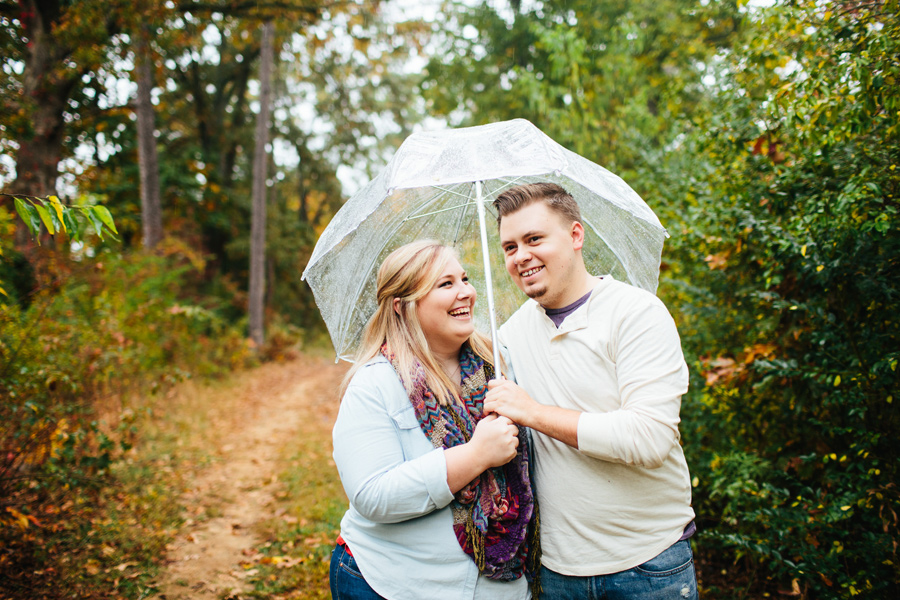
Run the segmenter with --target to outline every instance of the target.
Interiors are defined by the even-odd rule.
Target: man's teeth
[[[527,277],[532,275],[538,272],[543,268],[541,267],[537,267],[523,272],[521,274],[522,277]]]

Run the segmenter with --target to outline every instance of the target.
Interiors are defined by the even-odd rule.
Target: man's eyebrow
[[[530,230],[524,233],[520,238],[525,239],[535,236],[541,236],[545,235],[543,231],[535,229],[536,230]],[[505,244],[515,243],[515,241],[510,239],[505,240],[501,239],[501,245],[507,245]]]

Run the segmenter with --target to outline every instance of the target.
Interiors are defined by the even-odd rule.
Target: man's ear
[[[571,232],[573,243],[573,249],[577,251],[582,249],[585,241],[585,233],[583,225],[577,221],[573,221],[571,228]]]
[[[400,302],[401,302],[400,298],[394,298],[392,302],[392,306],[395,313],[399,316],[401,316],[400,309]]]

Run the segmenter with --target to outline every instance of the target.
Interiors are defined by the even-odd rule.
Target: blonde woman
[[[483,400],[492,372],[490,342],[474,330],[473,311],[476,293],[452,250],[433,241],[418,241],[399,248],[385,259],[377,275],[377,310],[368,323],[353,369],[350,373],[333,433],[335,461],[350,504],[331,561],[330,583],[333,599],[446,600],[482,599],[517,600],[531,598],[524,572],[534,549],[534,503],[530,484],[525,437],[507,417],[483,416]]]

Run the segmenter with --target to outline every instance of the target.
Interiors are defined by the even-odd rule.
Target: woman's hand
[[[469,442],[478,456],[482,458],[485,469],[504,465],[515,457],[519,442],[518,437],[518,429],[508,418],[494,414],[490,414],[481,419],[476,426],[472,437]]]
[[[488,469],[506,464],[515,457],[518,444],[518,429],[508,418],[490,414],[479,421],[471,439],[467,443],[444,450],[447,467],[447,482],[452,494],[457,492]]]

